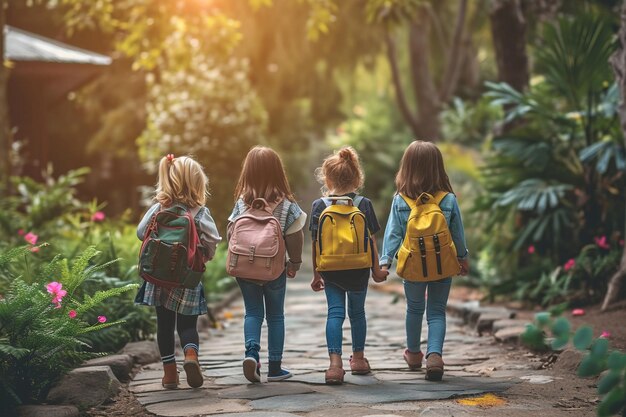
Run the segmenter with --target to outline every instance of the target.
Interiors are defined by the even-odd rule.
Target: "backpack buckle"
[[[255,246],[251,246],[250,248],[249,261],[251,263],[255,262],[254,261],[255,252],[256,248]]]

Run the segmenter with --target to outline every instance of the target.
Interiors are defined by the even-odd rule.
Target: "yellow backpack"
[[[433,281],[457,275],[460,271],[460,265],[457,259],[457,252],[444,215],[439,205],[448,192],[439,191],[433,195],[424,192],[414,201],[404,195],[400,194],[411,209],[407,225],[405,237],[397,255],[398,261],[396,271],[399,276],[410,281]]]
[[[322,200],[327,206],[320,215],[318,228],[316,257],[317,271],[321,272],[328,271],[340,271],[372,268],[372,256],[370,250],[370,239],[365,216],[357,207],[362,198],[360,195],[353,200],[348,197],[342,197]],[[345,205],[332,203],[338,201],[346,201]]]

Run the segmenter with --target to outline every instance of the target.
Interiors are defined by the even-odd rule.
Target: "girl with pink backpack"
[[[227,264],[227,271],[236,278],[244,299],[245,311],[244,327],[245,357],[242,365],[244,376],[251,382],[260,382],[260,359],[259,355],[262,324],[265,316],[267,321],[269,367],[267,377],[268,381],[277,381],[289,378],[293,375],[281,366],[285,335],[284,318],[284,303],[286,288],[286,277],[294,278],[302,263],[303,231],[307,216],[297,204],[291,190],[279,155],[269,147],[257,146],[249,151],[243,163],[242,170],[235,192],[235,205],[229,219],[228,232],[229,246]]]

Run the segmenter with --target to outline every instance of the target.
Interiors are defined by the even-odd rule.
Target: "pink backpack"
[[[281,225],[277,218],[273,215],[273,211],[280,202],[270,205],[264,198],[257,198],[252,203],[250,208],[234,220],[231,226],[226,269],[231,276],[262,281],[271,281],[278,278],[285,269],[286,249]]]

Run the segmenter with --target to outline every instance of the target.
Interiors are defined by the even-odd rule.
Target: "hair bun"
[[[345,147],[340,150],[338,154],[341,159],[343,159],[347,161],[354,161],[355,159],[354,151],[349,147]]]

